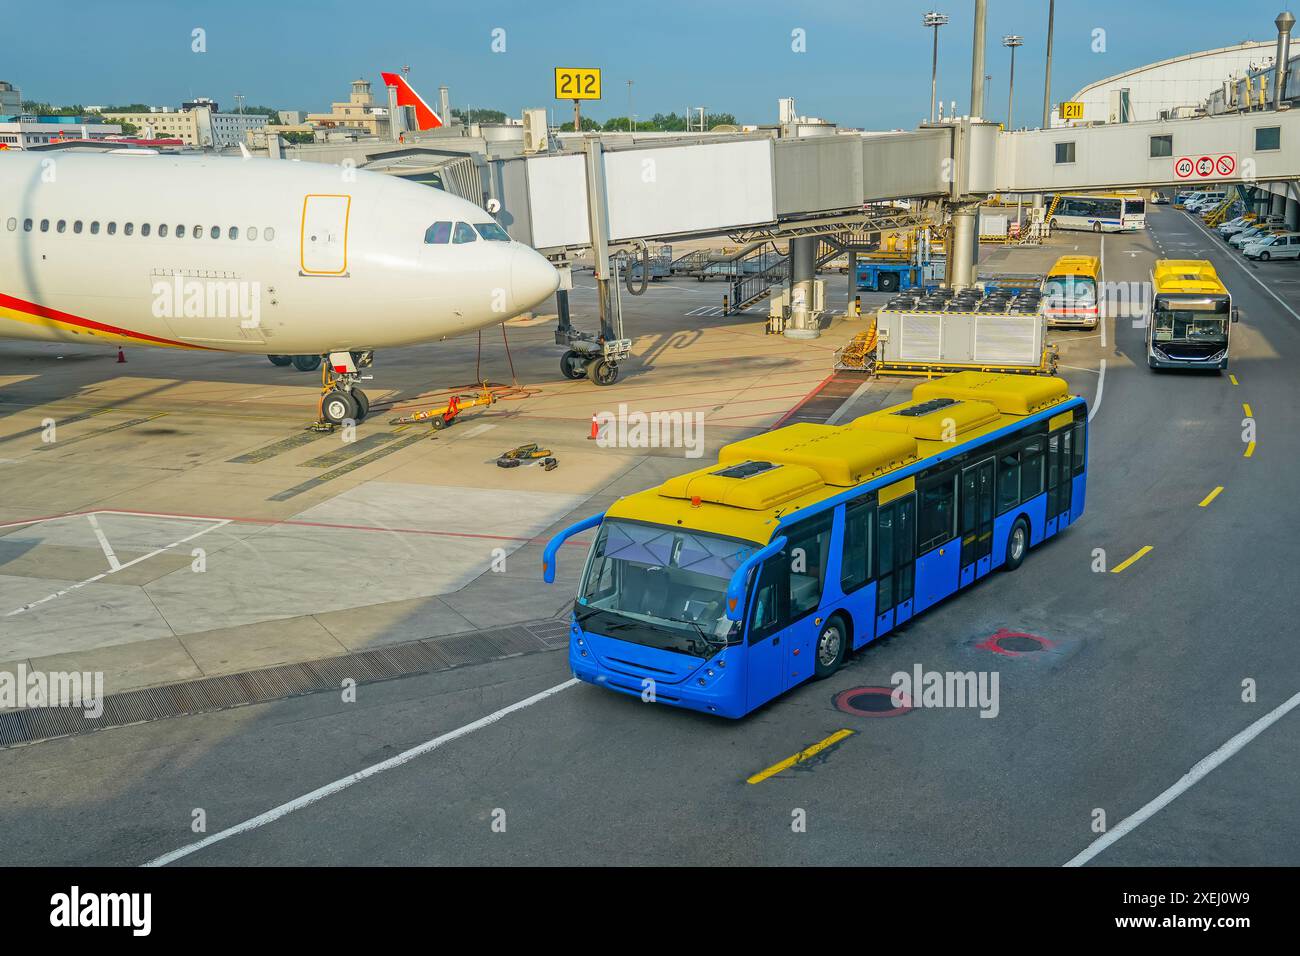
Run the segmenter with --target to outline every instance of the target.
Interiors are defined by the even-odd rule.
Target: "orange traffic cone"
[[[126,362],[123,350],[120,346],[118,352],[116,361],[118,364],[122,364]]]
[[[591,440],[598,439],[599,435],[599,424],[597,415],[593,413],[591,420],[590,434],[588,435],[588,439]]]

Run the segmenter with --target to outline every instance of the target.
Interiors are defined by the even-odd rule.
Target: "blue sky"
[[[773,122],[780,96],[795,96],[799,112],[867,128],[912,128],[929,110],[930,33],[920,25],[922,13],[934,6],[952,18],[940,35],[940,97],[968,109],[973,0],[786,0],[637,0],[626,2],[517,0],[338,2],[331,0],[23,0],[0,0],[0,17],[8,36],[0,77],[20,86],[26,99],[94,104],[136,102],[175,106],[192,96],[210,96],[226,107],[241,92],[249,103],[320,112],[347,94],[350,79],[365,75],[382,95],[378,72],[410,64],[412,82],[433,102],[439,83],[450,86],[453,106],[497,108],[516,115],[525,106],[546,106],[567,119],[572,105],[554,101],[551,69],[557,65],[602,67],[606,99],[583,109],[599,119],[627,113],[627,79],[633,80],[633,112],[642,117],[698,105],[733,113],[743,122]],[[1088,82],[1166,57],[1250,39],[1271,39],[1282,0],[1057,0],[1053,101],[1061,100]],[[1004,33],[1021,33],[1026,41],[1017,54],[1016,125],[1038,124],[1041,114],[1047,0],[989,0],[987,72],[993,75],[987,114],[1001,121],[1006,113],[1008,53],[999,43]],[[206,30],[207,53],[191,52],[191,30]],[[1106,52],[1092,52],[1093,30],[1106,30]],[[506,52],[492,52],[492,30],[504,29]],[[791,51],[794,29],[805,30],[806,52]]]

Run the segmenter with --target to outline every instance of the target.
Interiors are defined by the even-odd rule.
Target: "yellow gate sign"
[[[588,99],[597,100],[601,98],[601,73],[600,69],[584,68],[558,68],[554,69],[555,81],[555,98],[563,100],[577,100]]]
[[[1082,120],[1084,113],[1084,104],[1081,102],[1072,102],[1066,101],[1060,103],[1059,110],[1060,119],[1064,121],[1069,120]]]

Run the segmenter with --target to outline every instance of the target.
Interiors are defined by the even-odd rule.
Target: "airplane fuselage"
[[[263,354],[303,354],[380,349],[449,337],[503,321],[542,302],[556,289],[556,271],[535,250],[507,239],[482,208],[441,190],[346,166],[180,154],[98,154],[40,151],[0,153],[0,336],[45,341],[207,348]]]

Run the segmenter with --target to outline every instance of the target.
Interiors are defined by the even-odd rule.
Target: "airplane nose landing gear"
[[[369,398],[356,384],[362,379],[358,369],[368,367],[373,364],[373,352],[332,352],[327,355],[322,374],[322,393],[319,405],[319,420],[315,427],[332,429],[349,421],[359,423],[367,416],[370,406]]]

